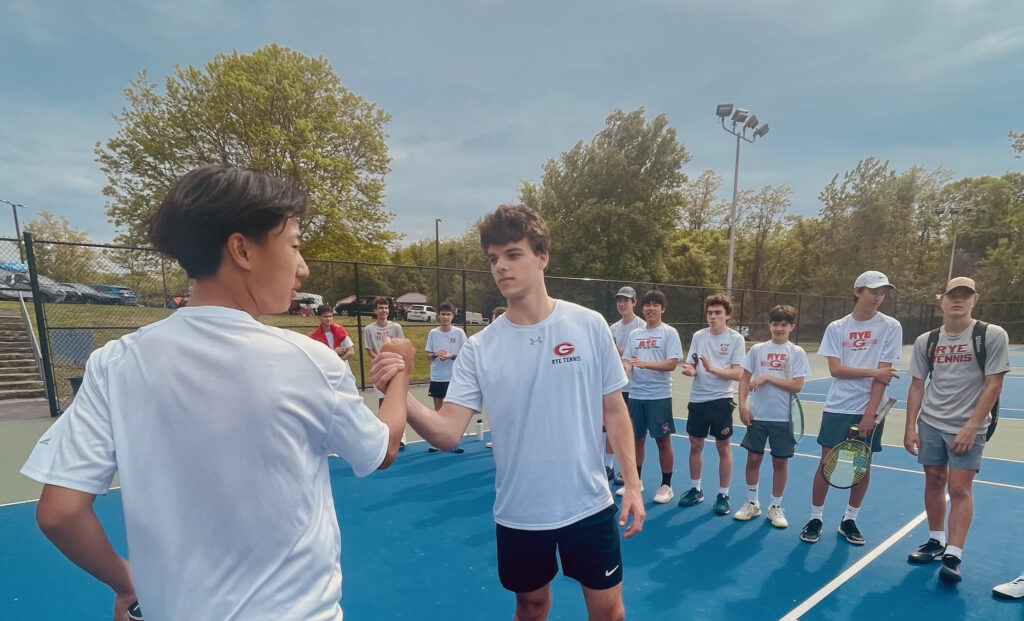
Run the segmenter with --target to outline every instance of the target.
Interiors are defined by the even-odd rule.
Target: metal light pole
[[[736,147],[733,194],[729,225],[729,250],[726,287],[728,294],[731,298],[734,263],[735,239],[735,227],[737,218],[738,198],[738,178],[739,162],[741,139],[751,143],[768,133],[770,126],[766,123],[758,127],[759,123],[756,115],[749,114],[747,110],[736,108],[735,111],[732,103],[719,104],[716,109],[716,114],[720,119],[723,130],[736,136]],[[726,127],[726,117],[731,119],[731,128]],[[752,130],[752,137],[748,138],[746,134],[747,129]]]
[[[949,208],[940,207],[933,210],[936,215],[940,217],[948,211],[951,224],[953,231],[951,252],[947,277],[947,282],[952,279],[953,268],[956,254],[956,244],[959,222],[965,217],[969,215],[979,215],[985,213],[985,209],[968,206],[963,208],[950,206]]]
[[[21,235],[17,212],[18,207],[24,208],[24,205],[11,202],[6,200],[0,199],[0,202],[5,203],[11,206],[14,219],[15,229],[17,242],[19,253],[19,260],[23,263],[26,261],[23,253]]]
[[[435,260],[436,282],[436,297],[434,303],[435,307],[441,303],[440,294],[440,282],[439,259],[439,224],[442,220],[438,218],[435,218]]]

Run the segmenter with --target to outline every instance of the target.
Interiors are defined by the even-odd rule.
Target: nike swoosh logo
[[[615,567],[610,570],[605,571],[605,576],[608,577],[612,575],[619,567],[619,565],[616,565]]]

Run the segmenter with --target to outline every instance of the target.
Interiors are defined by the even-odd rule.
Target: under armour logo
[[[40,444],[45,444],[43,445],[49,444],[50,440],[50,438],[44,438],[37,443]]]
[[[543,337],[538,337],[534,338],[530,338],[529,341],[531,345],[540,344],[544,343],[543,342]]]

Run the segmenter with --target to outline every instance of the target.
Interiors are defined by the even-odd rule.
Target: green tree
[[[1014,157],[1020,158],[1022,153],[1024,153],[1024,132],[1011,132],[1008,133],[1011,144],[1011,148],[1018,154]]]
[[[789,197],[791,190],[788,186],[774,186],[766,185],[756,194],[751,192],[745,193],[742,226],[747,235],[750,246],[750,261],[745,265],[746,281],[751,289],[762,290],[773,285],[769,278],[771,263],[768,258],[769,248],[768,243],[772,237],[779,237],[782,232],[782,218],[791,205]]]
[[[662,281],[669,275],[663,248],[679,220],[686,178],[681,167],[691,159],[663,113],[647,122],[644,108],[627,113],[617,110],[607,117],[605,126],[588,145],[580,141],[558,158],[547,161],[541,183],[523,182],[519,191],[523,202],[542,213],[550,226],[554,241],[550,273],[557,275],[607,277],[631,280]]]
[[[682,228],[693,231],[701,231],[720,227],[729,214],[730,204],[715,198],[722,182],[722,177],[711,170],[703,170],[699,176],[688,181],[683,187]]]
[[[325,58],[312,58],[274,43],[249,54],[219,54],[202,68],[180,67],[166,78],[162,94],[143,70],[125,91],[128,107],[114,117],[120,127],[116,136],[95,147],[96,157],[109,181],[103,192],[108,197],[107,214],[120,231],[119,242],[137,245],[145,242],[148,223],[168,187],[182,174],[202,163],[219,162],[256,169],[291,180],[308,193],[311,209],[309,218],[302,223],[305,253],[311,257],[331,255],[335,258],[380,260],[396,236],[385,228],[393,216],[383,208],[384,176],[390,171],[384,129],[391,116],[344,87]]]
[[[38,217],[30,221],[24,228],[33,234],[36,266],[38,273],[59,282],[91,283],[99,269],[97,252],[92,246],[80,245],[91,243],[87,231],[80,231],[72,228],[66,217],[62,215],[56,216],[46,211],[40,211]]]

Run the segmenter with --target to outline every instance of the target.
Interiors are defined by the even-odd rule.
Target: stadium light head
[[[731,116],[731,120],[736,123],[743,123],[747,118],[748,114],[747,110],[736,108]]]
[[[750,129],[752,130],[756,128],[759,122],[755,113],[749,116],[744,124],[744,129]]]
[[[769,131],[769,124],[765,123],[756,129],[756,130],[753,134],[755,138],[759,138],[765,136]]]
[[[716,115],[723,120],[731,115],[733,110],[733,103],[727,103],[725,104],[718,104],[716,110]]]

